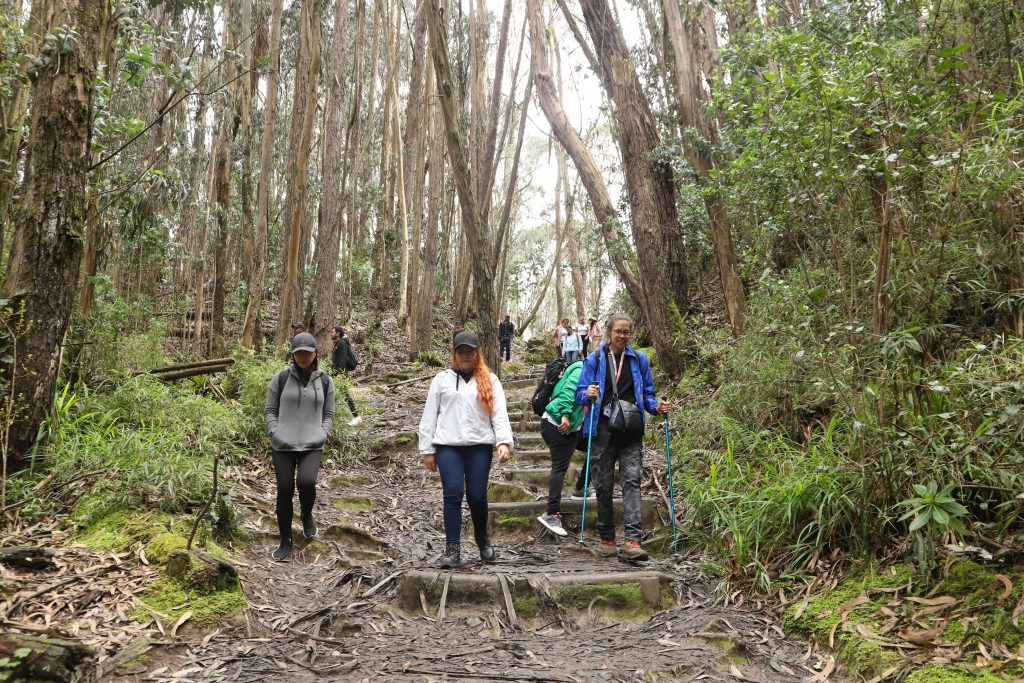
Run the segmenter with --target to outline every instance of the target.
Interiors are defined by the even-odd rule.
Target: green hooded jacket
[[[562,416],[568,416],[570,424],[570,433],[579,430],[583,420],[584,406],[578,404],[575,399],[575,395],[578,379],[583,369],[583,360],[578,360],[567,367],[552,393],[551,401],[547,404],[545,411],[556,423],[560,423]]]

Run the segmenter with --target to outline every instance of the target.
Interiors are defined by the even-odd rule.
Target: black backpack
[[[337,369],[343,369],[349,371],[354,371],[358,365],[358,361],[350,344],[347,339],[341,338],[342,348],[342,367]]]
[[[548,403],[550,402],[554,388],[564,373],[569,364],[564,355],[549,362],[545,368],[545,372],[543,378],[537,387],[530,402],[532,410],[538,416],[542,416]]]

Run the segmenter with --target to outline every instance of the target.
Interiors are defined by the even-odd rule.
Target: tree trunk
[[[444,139],[441,134],[443,123],[442,113],[439,107],[434,104],[428,134],[430,154],[429,167],[428,209],[423,268],[419,294],[419,319],[416,326],[417,336],[416,346],[420,349],[429,349],[433,325],[434,293],[439,242],[438,237],[441,214],[444,207],[444,190],[445,170]]]
[[[2,441],[5,470],[20,469],[51,406],[58,376],[65,335],[78,282],[87,217],[87,189],[95,81],[99,46],[104,44],[109,26],[108,3],[97,0],[66,0],[50,7],[50,29],[74,25],[78,32],[67,52],[40,69],[33,87],[31,122],[21,200],[13,224],[15,228],[10,261],[0,292],[10,302],[1,315],[14,343],[3,354],[14,361],[3,361],[2,380],[14,402],[6,407],[11,424]]]
[[[427,21],[433,46],[432,55],[438,90],[438,97],[443,113],[449,155],[462,210],[464,230],[471,255],[475,301],[477,309],[478,333],[485,361],[500,377],[499,349],[497,335],[497,314],[493,287],[494,273],[491,263],[492,250],[488,228],[482,221],[475,191],[470,165],[455,98],[455,86],[448,54],[447,30],[443,20],[438,0],[431,0]]]
[[[409,277],[411,282],[422,287],[420,278],[421,262],[420,256],[423,231],[423,201],[426,167],[424,158],[427,138],[427,122],[433,118],[431,110],[426,105],[431,99],[435,90],[433,69],[427,68],[422,99],[424,111],[419,118],[420,132],[416,135],[415,172],[416,178],[413,208],[414,217],[410,255],[410,268]],[[409,357],[414,360],[421,350],[418,325],[422,316],[420,310],[431,304],[423,299],[423,293],[421,289],[414,294],[410,293],[408,304],[409,310],[409,338],[410,342]]]
[[[289,323],[302,313],[305,262],[302,257],[304,237],[307,233],[305,208],[308,182],[308,167],[317,100],[321,34],[320,19],[322,7],[321,0],[310,0],[300,4],[298,45],[286,183],[285,206],[285,225],[281,303],[275,346],[278,353],[282,351],[289,337]]]
[[[721,282],[734,337],[738,337],[743,332],[745,300],[744,290],[738,273],[730,223],[728,219],[724,198],[719,192],[708,188],[714,164],[710,151],[718,143],[718,134],[714,123],[706,113],[703,102],[705,95],[699,72],[702,56],[693,38],[699,29],[695,22],[685,27],[677,0],[663,0],[666,24],[673,49],[676,103],[683,128],[693,128],[705,139],[697,141],[690,141],[686,146],[687,157],[700,181],[706,209],[708,213]]]
[[[335,300],[342,217],[343,149],[344,135],[343,99],[349,84],[345,71],[347,48],[347,25],[348,13],[347,0],[336,0],[335,4],[329,69],[325,75],[328,85],[326,116],[323,133],[324,147],[322,166],[323,195],[320,203],[316,276],[314,286],[316,305],[316,322],[315,335],[318,347],[328,350],[328,332],[336,317]]]
[[[400,211],[404,214],[403,223],[400,231],[402,248],[401,273],[398,317],[409,314],[410,251],[409,230],[410,220],[414,225],[420,219],[415,210],[410,218],[408,212],[409,206],[415,206],[414,197],[418,190],[422,195],[422,180],[416,177],[417,155],[420,148],[419,136],[421,131],[420,123],[424,108],[422,104],[426,53],[425,47],[426,33],[426,0],[418,0],[412,35],[413,50],[408,99],[406,105],[405,125],[401,148],[401,171],[402,175],[400,203]]]
[[[217,227],[214,245],[214,274],[212,305],[213,311],[211,330],[211,353],[217,356],[223,349],[223,332],[225,287],[224,283],[227,267],[228,220],[230,215],[231,169],[231,144],[235,127],[232,122],[233,116],[226,104],[218,114],[218,123],[213,152],[214,164],[213,199],[216,203],[215,215]],[[222,54],[230,46],[235,47],[233,25],[235,21],[235,4],[241,0],[224,0],[225,29]],[[233,90],[237,93],[241,88],[242,81],[235,81],[235,68],[233,60],[225,60],[223,82],[233,84]]]
[[[684,262],[682,274],[673,270],[669,254],[677,261],[683,254],[674,249],[666,253],[666,237],[682,234],[676,207],[676,188],[672,169],[657,153],[660,143],[655,122],[619,26],[615,23],[606,0],[581,0],[583,15],[605,77],[604,82],[607,93],[614,103],[620,153],[631,212],[632,231],[639,261],[646,265],[641,309],[655,344],[662,367],[672,377],[682,372],[682,359],[677,346],[684,331],[683,316],[688,300]]]
[[[640,282],[630,262],[631,249],[621,234],[621,221],[611,200],[607,186],[597,164],[566,116],[549,70],[546,36],[540,10],[539,0],[529,0],[527,4],[530,27],[532,58],[531,63],[540,104],[558,141],[573,160],[581,181],[586,189],[603,237],[609,257],[633,302],[642,310],[643,295]]]
[[[268,255],[268,233],[271,183],[273,172],[273,158],[276,126],[280,69],[280,50],[283,0],[273,0],[270,22],[270,38],[268,48],[269,61],[266,82],[266,100],[264,105],[259,178],[257,188],[254,234],[254,264],[249,283],[249,296],[243,322],[241,344],[244,348],[252,348],[256,335],[260,332],[256,328],[265,285]]]
[[[360,118],[363,96],[363,56],[366,14],[365,0],[358,0],[356,10],[356,22],[355,26],[356,40],[354,59],[355,63],[354,73],[356,86],[352,98],[352,106],[346,141],[346,152],[347,160],[342,178],[351,183],[347,196],[349,209],[347,224],[342,226],[341,235],[345,242],[343,266],[345,272],[343,280],[345,284],[345,319],[349,319],[351,312],[351,299],[352,263],[354,238],[357,228],[356,222],[358,190],[358,153],[361,133]]]

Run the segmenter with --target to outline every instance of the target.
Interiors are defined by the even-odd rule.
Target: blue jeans
[[[565,356],[567,363],[571,364],[577,360],[580,356],[580,352],[575,350],[571,351],[565,351]]]
[[[480,444],[468,446],[454,446],[436,445],[435,458],[442,481],[444,506],[443,514],[446,542],[452,544],[460,544],[462,524],[462,503],[464,495],[468,502],[476,540],[479,545],[487,541],[487,527],[488,511],[487,488],[493,448],[492,444]]]

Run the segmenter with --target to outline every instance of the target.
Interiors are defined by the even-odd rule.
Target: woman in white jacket
[[[497,446],[499,462],[507,462],[512,452],[513,436],[507,412],[506,401],[500,381],[487,367],[479,350],[479,339],[475,333],[463,330],[455,336],[451,367],[435,377],[429,390],[419,428],[419,450],[425,466],[432,471],[440,471],[443,489],[446,547],[441,562],[441,568],[455,568],[461,561],[462,502],[464,495],[469,504],[475,537],[482,562],[495,562],[496,556],[487,536],[488,505],[487,488],[493,449]]]

